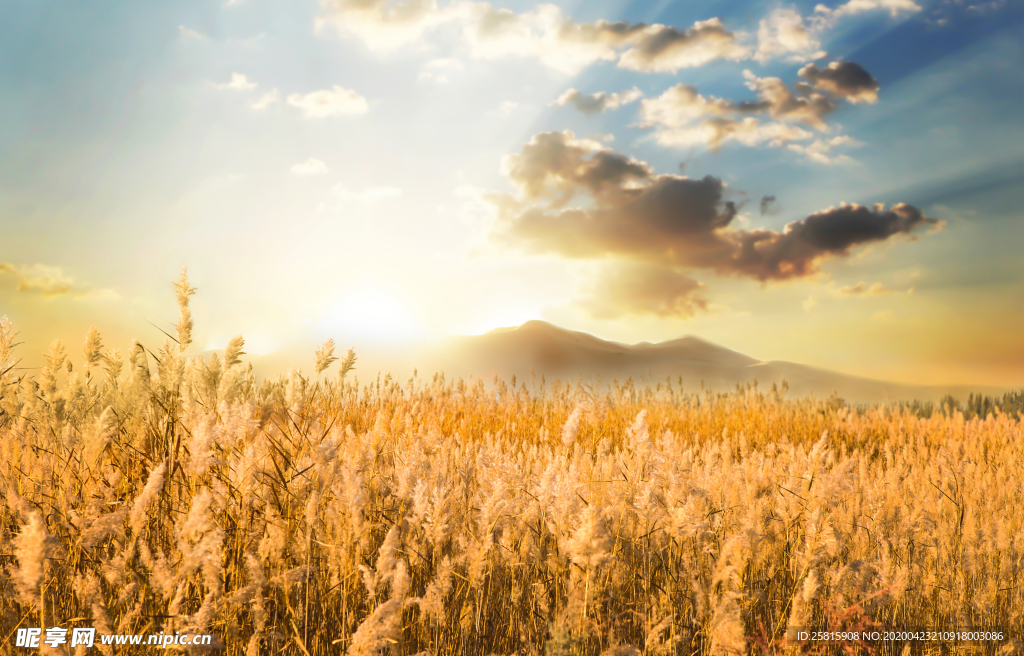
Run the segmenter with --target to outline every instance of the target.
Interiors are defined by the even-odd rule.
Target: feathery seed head
[[[151,502],[158,497],[163,487],[167,467],[167,463],[163,462],[149,474],[146,485],[133,504],[130,514],[129,522],[134,536],[139,536],[146,522],[148,508]]]
[[[13,330],[12,322],[4,315],[0,320],[0,375],[4,374],[6,367],[11,366],[9,363],[13,356],[13,350],[16,345],[14,341],[16,334]]]
[[[86,365],[90,367],[98,365],[102,360],[102,340],[100,335],[95,326],[92,326],[87,333],[85,341],[83,345],[83,355]]]
[[[244,347],[244,340],[241,335],[237,335],[230,340],[225,351],[224,360],[225,367],[231,367],[241,363],[240,356],[247,354],[242,350]]]
[[[187,267],[183,267],[181,271],[179,279],[174,285],[175,291],[180,313],[177,325],[178,342],[180,351],[183,352],[192,342],[192,335],[193,323],[189,306],[189,297],[198,290],[190,285],[187,275]]]
[[[40,585],[43,580],[46,560],[53,546],[53,539],[49,535],[41,514],[37,511],[32,511],[29,515],[28,522],[13,541],[15,546],[15,556],[18,562],[18,568],[14,574],[15,585],[23,602],[34,607],[40,607]]]
[[[351,372],[355,368],[356,356],[354,349],[350,348],[343,357],[338,374],[339,380],[344,380],[347,374]]]
[[[316,357],[316,366],[315,364],[316,375],[318,375],[329,367],[337,358],[333,356],[335,344],[333,339],[327,339],[321,346],[317,348],[315,353]]]

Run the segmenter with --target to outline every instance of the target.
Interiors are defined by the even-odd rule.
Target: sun
[[[345,294],[332,304],[318,323],[320,328],[333,335],[341,337],[357,337],[367,341],[384,342],[406,341],[417,338],[421,332],[420,322],[409,303],[396,294],[368,284]]]

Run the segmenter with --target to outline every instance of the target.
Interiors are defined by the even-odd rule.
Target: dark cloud
[[[506,157],[503,163],[503,171],[528,200],[535,200],[545,196],[558,198],[558,205],[566,202],[581,189],[597,197],[621,192],[630,181],[648,180],[653,174],[647,164],[603,148],[598,142],[575,139],[571,133],[550,132],[535,135],[519,154]]]
[[[736,36],[725,28],[719,18],[714,18],[704,21],[698,21],[690,28],[683,29],[657,24],[646,28],[632,43],[632,47],[621,55],[619,66],[634,70],[653,72],[674,72],[682,68],[700,66],[717,59],[741,60],[750,56],[749,50],[738,43]]]
[[[892,207],[847,204],[822,210],[785,226],[782,231],[766,229],[745,230],[734,226],[737,209],[722,181],[709,175],[701,179],[655,174],[647,164],[609,150],[593,142],[576,140],[571,132],[537,134],[519,153],[506,159],[505,170],[520,192],[519,197],[500,195],[492,197],[499,209],[501,239],[536,252],[586,259],[614,258],[673,269],[703,269],[762,280],[781,280],[814,274],[824,259],[846,256],[857,246],[886,240],[938,222],[911,205],[899,204]]]
[[[719,271],[730,271],[762,280],[791,278],[809,275],[816,272],[820,261],[829,257],[846,256],[856,246],[885,240],[896,235],[910,235],[916,228],[938,224],[937,220],[927,217],[918,208],[902,203],[887,209],[880,205],[870,208],[856,204],[846,204],[814,213],[802,220],[787,224],[782,232],[769,230],[737,231],[722,235],[737,247],[725,268],[716,266]]]
[[[568,18],[559,21],[556,34],[560,41],[569,43],[590,44],[601,44],[613,46],[619,46],[639,36],[648,26],[643,23],[631,23],[624,21],[611,22],[603,19],[590,23],[578,23]]]
[[[797,95],[781,78],[759,78],[746,70],[747,86],[758,93],[759,100],[755,102],[742,102],[734,105],[739,112],[747,113],[766,112],[773,119],[804,123],[823,130],[827,128],[823,119],[834,111],[836,106],[832,99],[822,94]]]
[[[823,69],[812,63],[805,66],[799,70],[798,75],[808,80],[813,87],[821,91],[843,98],[853,103],[865,102],[870,103],[876,102],[878,97],[879,83],[871,74],[858,64],[847,61],[833,61]]]
[[[776,200],[776,197],[773,195],[766,195],[761,198],[760,204],[760,213],[762,216],[768,214]]]
[[[627,315],[640,315],[647,314],[662,317],[690,317],[701,311],[707,310],[708,302],[704,296],[705,284],[671,268],[640,264],[620,264],[605,267],[590,286],[589,293],[580,303],[596,319],[609,319]]]

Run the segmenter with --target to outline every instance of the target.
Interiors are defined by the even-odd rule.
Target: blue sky
[[[241,331],[253,353],[300,349],[330,336],[368,352],[400,352],[400,345],[540,318],[619,341],[656,341],[691,333],[764,359],[787,359],[898,380],[1024,384],[1024,216],[1024,10],[1019,2],[887,0],[817,3],[535,2],[278,2],[244,0],[232,2],[1,3],[0,24],[0,313],[11,317],[34,353],[56,336],[74,344],[93,323],[115,344],[155,332],[146,322],[174,318],[168,283],[187,264],[197,287],[198,348],[216,348]],[[695,228],[697,182],[712,177],[722,224]],[[812,215],[827,233],[862,222],[838,242],[798,235]],[[642,166],[641,174],[593,182],[608,163]],[[636,212],[664,199],[665,225]],[[740,245],[757,239],[757,261],[742,259]],[[655,196],[662,185],[683,195]]]

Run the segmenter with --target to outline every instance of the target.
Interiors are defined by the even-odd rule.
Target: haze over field
[[[338,0],[187,2],[158,5],[125,1],[55,6],[13,1],[0,7],[0,310],[22,334],[23,367],[38,367],[52,338],[77,346],[93,323],[113,346],[139,339],[154,351],[175,316],[166,286],[186,264],[195,285],[196,353],[223,348],[239,332],[255,359],[296,362],[328,336],[360,353],[363,368],[418,366],[413,356],[457,336],[541,320],[616,343],[665,342],[686,334],[765,359],[761,371],[782,372],[786,362],[908,384],[1024,386],[1024,154],[1022,4],[997,0],[851,0],[733,3]]]
[[[425,359],[428,371],[440,370],[456,375],[477,377],[487,381],[494,375],[509,381],[513,375],[530,386],[540,385],[539,377],[573,381],[580,379],[591,385],[606,385],[631,379],[637,384],[670,384],[691,392],[704,389],[728,391],[755,381],[764,390],[783,384],[791,397],[816,395],[820,399],[834,393],[849,402],[860,403],[911,401],[937,401],[949,393],[963,402],[971,393],[997,395],[1005,391],[995,387],[905,385],[855,376],[785,361],[762,361],[690,335],[656,344],[645,342],[630,345],[602,340],[585,333],[569,331],[538,320],[517,327],[494,330],[480,336],[456,338]]]

